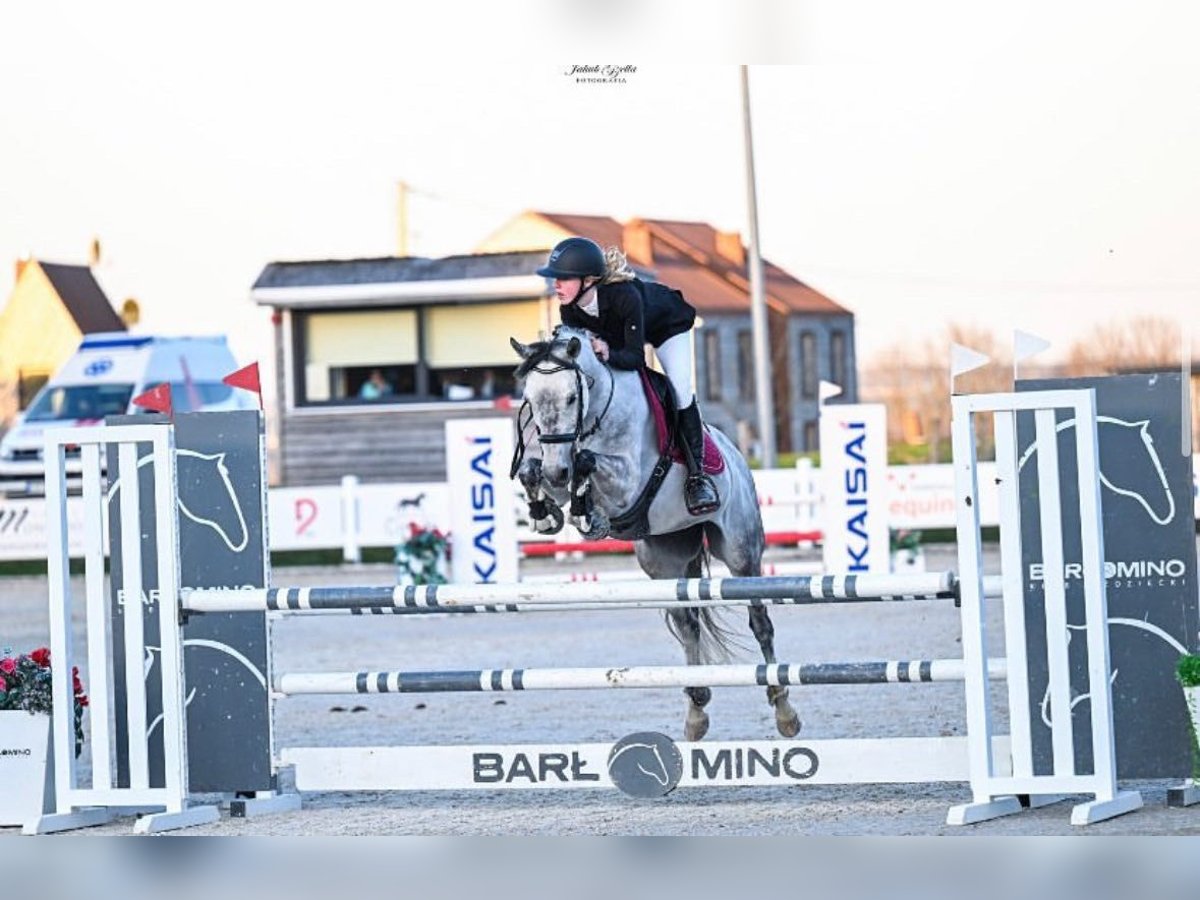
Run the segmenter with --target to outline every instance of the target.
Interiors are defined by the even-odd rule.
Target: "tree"
[[[1174,320],[1152,315],[1142,315],[1121,321],[1096,325],[1082,338],[1071,345],[1067,352],[1066,375],[1073,376],[1101,375],[1142,370],[1159,370],[1170,367],[1178,367],[1180,363],[1180,324]]]
[[[973,325],[951,322],[940,335],[917,342],[894,343],[882,350],[864,372],[863,399],[886,404],[888,410],[889,444],[895,449],[894,458],[915,462],[939,462],[949,459],[950,420],[949,381],[950,344],[957,343],[990,356],[992,363],[957,378],[956,391],[970,393],[1012,390],[1011,353],[990,331]],[[992,445],[990,417],[980,417],[977,427],[981,452],[987,455]]]

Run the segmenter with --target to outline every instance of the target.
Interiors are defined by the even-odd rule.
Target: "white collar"
[[[579,302],[580,309],[591,317],[598,317],[598,292],[595,287],[591,287],[584,295]],[[586,302],[584,301],[590,297],[590,301]]]

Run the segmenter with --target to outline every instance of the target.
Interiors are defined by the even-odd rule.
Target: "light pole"
[[[771,358],[762,261],[759,252],[756,189],[750,112],[748,66],[742,65],[740,69],[744,134],[749,230],[749,271],[753,350],[755,359],[755,381],[762,468],[773,468],[776,464],[776,442]]]

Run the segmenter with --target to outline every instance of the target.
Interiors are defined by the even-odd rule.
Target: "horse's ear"
[[[523,358],[528,358],[530,354],[530,350],[529,347],[519,342],[514,338],[510,337],[510,344],[517,353]]]
[[[571,337],[567,345],[567,354],[569,358],[577,358],[582,348],[582,343],[578,337]]]

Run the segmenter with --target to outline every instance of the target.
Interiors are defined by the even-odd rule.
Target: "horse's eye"
[[[576,400],[575,395],[570,395],[565,403],[569,406],[575,404]]]

